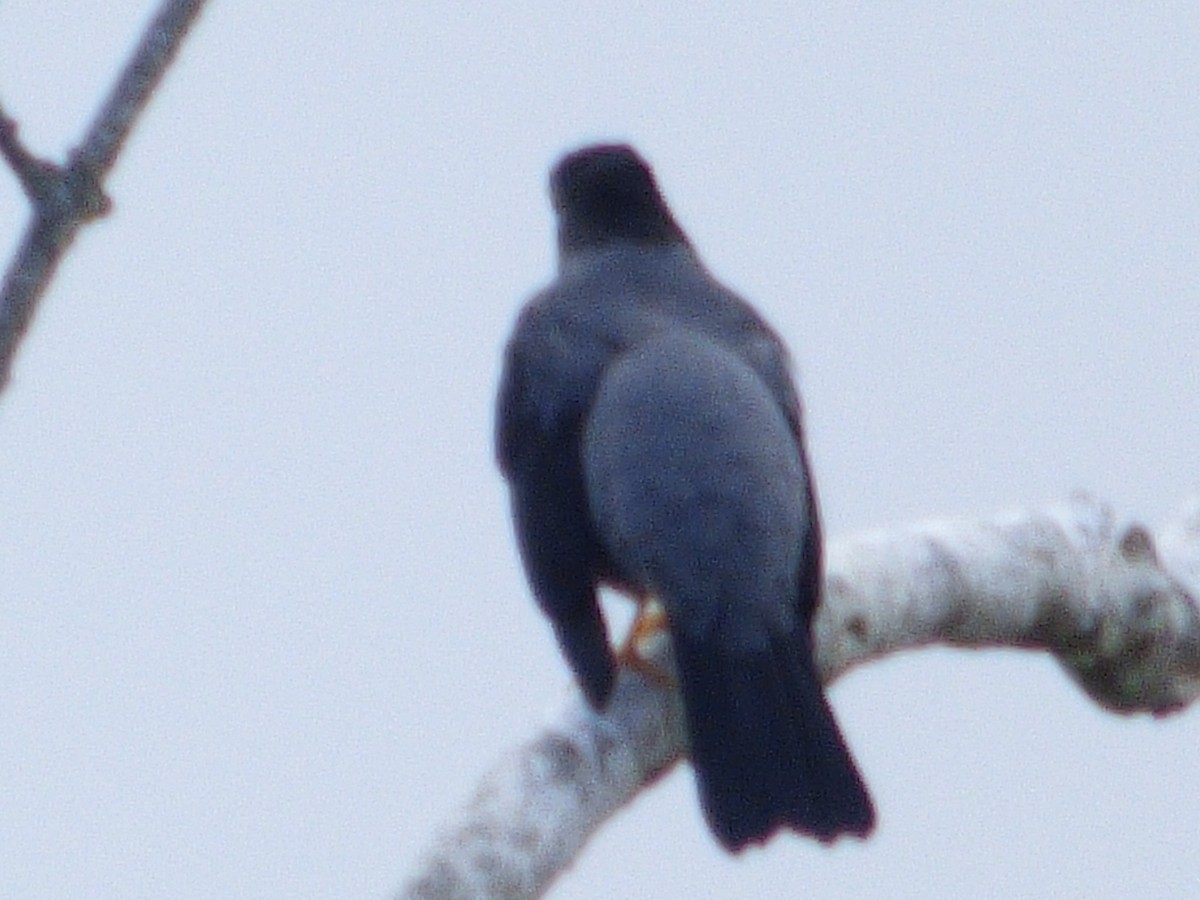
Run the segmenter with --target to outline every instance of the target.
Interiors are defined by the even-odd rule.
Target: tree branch
[[[827,682],[860,663],[900,650],[938,643],[964,647],[1012,647],[1049,650],[1094,700],[1115,712],[1163,715],[1184,708],[1200,691],[1200,497],[1154,538],[1141,524],[1119,529],[1108,506],[1082,495],[1049,510],[1002,516],[982,522],[942,521],[862,535],[828,547],[826,597],[816,622],[818,662]],[[578,695],[542,735],[503,758],[487,776],[461,816],[437,838],[416,875],[400,892],[404,900],[538,897],[581,849],[592,833],[611,815],[674,764],[685,753],[681,711],[674,691],[625,669],[609,709],[596,716]]]
[[[107,213],[112,205],[101,188],[135,122],[167,68],[206,0],[165,0],[96,118],[65,167],[36,158],[18,141],[16,125],[0,107],[0,151],[13,169],[33,207],[33,216],[0,289],[0,392],[8,385],[13,359],[41,298],[58,265],[82,225]]]

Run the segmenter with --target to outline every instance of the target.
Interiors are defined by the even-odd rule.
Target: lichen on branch
[[[818,662],[825,680],[895,651],[940,644],[962,647],[1011,647],[1051,652],[1094,700],[1112,711],[1164,715],[1190,705],[1200,691],[1200,497],[1154,535],[1141,524],[1119,525],[1108,505],[1080,494],[1062,505],[982,520],[934,521],[832,541],[827,550],[825,599],[815,623]],[[623,668],[612,703],[602,715],[594,714],[578,694],[544,732],[502,758],[480,784],[474,797],[437,838],[399,898],[538,898],[573,860],[596,829],[683,756],[685,738],[678,699],[666,680]],[[643,640],[641,646],[657,649],[659,665],[670,666],[667,641]]]

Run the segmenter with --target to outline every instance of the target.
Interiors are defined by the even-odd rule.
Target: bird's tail
[[[829,843],[844,833],[865,837],[874,826],[874,807],[837,726],[812,663],[808,637],[804,633],[769,637],[770,653],[735,653],[712,630],[702,637],[680,628],[672,629],[691,746],[691,755],[706,818],[719,840],[733,852],[767,839],[780,828],[790,828]]]

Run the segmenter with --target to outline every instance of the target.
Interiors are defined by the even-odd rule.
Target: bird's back
[[[682,328],[701,333],[738,356],[758,374],[794,430],[799,430],[799,401],[792,383],[790,360],[781,341],[747,302],[712,278],[688,246],[643,248],[635,245],[616,245],[574,255],[561,270],[558,279],[533,298],[521,315],[509,347],[510,356],[525,347],[536,348],[537,381],[530,380],[530,389],[538,393],[535,404],[546,420],[585,411],[607,366],[619,355],[662,332]]]

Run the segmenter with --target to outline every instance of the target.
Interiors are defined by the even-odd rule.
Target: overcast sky
[[[213,2],[110,178],[114,215],[85,231],[51,287],[0,402],[0,898],[382,897],[395,888],[486,769],[567,701],[571,680],[520,572],[490,438],[500,350],[520,303],[554,272],[545,172],[561,152],[597,138],[629,139],[652,161],[673,208],[713,271],[757,303],[794,351],[806,402],[813,461],[830,537],[936,515],[978,516],[1055,501],[1082,487],[1112,500],[1120,516],[1158,523],[1200,485],[1200,175],[1200,4],[1195,3],[711,3],[647,13],[647,4],[532,2],[513,4]],[[830,849],[789,836],[735,860],[705,830],[686,765],[602,828],[552,897],[1195,898],[1199,884],[1200,710],[1162,721],[1117,717],[1096,708],[1047,657],[1027,653],[927,650],[849,673],[830,694],[879,807],[877,834]],[[78,140],[155,3],[126,0],[5,0],[0,5],[0,98],[33,151],[59,159]],[[16,181],[0,172],[0,226],[7,259],[28,215]]]

